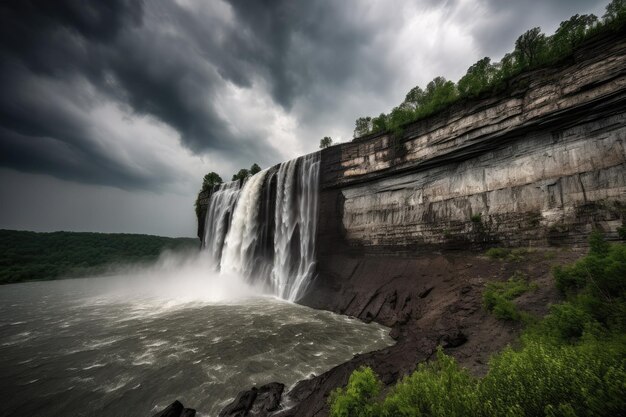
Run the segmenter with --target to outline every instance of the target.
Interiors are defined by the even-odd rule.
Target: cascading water
[[[271,279],[277,293],[280,297],[292,301],[296,300],[304,291],[315,266],[315,235],[317,223],[317,209],[319,174],[319,152],[280,164],[278,175],[275,220],[274,249],[274,260]],[[295,249],[293,243],[299,240],[299,244]]]
[[[221,259],[221,270],[240,274],[247,278],[251,276],[253,271],[255,251],[259,233],[259,221],[260,197],[265,178],[267,174],[268,170],[264,170],[256,174],[246,181],[241,191],[232,219],[229,231],[226,238]]]
[[[205,232],[203,240],[203,244],[206,250],[208,250],[213,260],[219,263],[222,253],[224,243],[235,207],[240,193],[240,181],[233,181],[225,183],[219,185],[218,189],[213,192],[210,199],[205,220]]]
[[[294,301],[303,295],[314,271],[315,265],[315,238],[317,221],[320,156],[319,152],[283,163],[277,168],[271,168],[260,172],[248,179],[240,190],[237,182],[224,184],[212,194],[207,210],[204,243],[224,273],[235,273],[257,283],[264,283],[268,289],[281,298]]]

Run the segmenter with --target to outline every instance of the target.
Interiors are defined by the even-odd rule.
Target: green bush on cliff
[[[489,258],[513,262],[516,262],[524,260],[525,255],[535,252],[534,249],[528,248],[516,248],[512,249],[506,248],[495,247],[487,250],[486,254]]]
[[[362,367],[352,373],[349,379],[348,385],[343,389],[339,389],[333,392],[330,397],[331,407],[331,415],[338,417],[374,417],[379,415],[380,411],[380,407],[377,402],[381,390],[382,384],[378,379],[375,373],[368,367]]]
[[[563,302],[552,306],[548,315],[525,330],[521,338],[521,345],[517,350],[509,347],[491,359],[487,376],[475,379],[439,348],[436,361],[419,365],[415,372],[401,380],[384,395],[378,391],[354,389],[353,384],[366,374],[369,387],[380,387],[380,383],[370,368],[363,368],[353,374],[346,388],[336,390],[331,397],[331,417],[374,416],[382,417],[409,416],[480,416],[489,417],[512,416],[623,416],[626,409],[626,294],[626,244],[609,245],[596,234],[591,238],[589,255],[572,265],[555,270],[555,278],[568,298]],[[518,279],[493,285],[492,292],[506,299],[517,296],[528,288]],[[366,404],[368,414],[361,414],[360,403]],[[485,302],[497,306],[497,302],[490,299]],[[350,393],[349,408],[344,399]]]
[[[483,304],[486,309],[494,314],[498,318],[502,320],[519,320],[521,316],[516,307],[511,300],[513,300],[534,287],[527,280],[523,274],[516,272],[513,276],[506,281],[502,282],[488,282],[483,293]]]
[[[400,381],[387,396],[382,403],[382,412],[378,415],[385,416],[438,416],[461,417],[472,415],[474,410],[478,410],[478,396],[476,379],[471,376],[466,370],[460,369],[453,358],[446,355],[439,348],[436,361],[420,364],[416,372]]]

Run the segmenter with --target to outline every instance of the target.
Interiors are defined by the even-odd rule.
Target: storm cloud
[[[0,157],[0,167],[98,187],[192,196],[205,172],[216,171],[225,177],[255,161],[265,167],[316,149],[320,138],[329,134],[336,140],[350,140],[355,118],[390,110],[414,85],[423,85],[439,74],[456,81],[469,65],[485,55],[499,60],[521,32],[538,25],[549,32],[574,13],[602,13],[606,1],[431,0],[390,2],[383,1],[195,0],[118,0],[96,1],[66,0],[11,0],[0,3]]]

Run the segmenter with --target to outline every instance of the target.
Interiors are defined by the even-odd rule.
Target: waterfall
[[[260,196],[265,177],[268,171],[267,169],[254,175],[246,181],[241,191],[232,219],[229,231],[226,237],[221,262],[221,270],[240,274],[247,278],[251,275],[259,229],[259,220]]]
[[[317,224],[320,155],[316,152],[281,164],[258,173],[249,178],[240,189],[238,181],[221,185],[211,196],[207,211],[205,233],[203,244],[212,257],[220,264],[220,270],[225,273],[235,273],[253,282],[263,284],[274,294],[284,299],[295,301],[303,295],[315,269],[315,239]]]
[[[209,252],[213,260],[218,264],[220,262],[225,238],[230,225],[231,219],[240,191],[240,181],[234,181],[220,184],[211,196],[205,218],[205,223],[203,245]]]
[[[274,252],[274,260],[271,279],[277,294],[283,298],[292,301],[296,300],[304,291],[315,266],[315,237],[317,221],[317,211],[319,172],[319,153],[314,153],[301,158],[283,163],[279,168],[278,175],[275,217]]]

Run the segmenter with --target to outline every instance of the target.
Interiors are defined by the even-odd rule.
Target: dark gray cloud
[[[484,51],[493,55],[492,58],[499,59],[503,54],[512,50],[515,39],[525,31],[534,27],[540,27],[549,34],[558,27],[559,23],[575,14],[584,14],[593,13],[601,17],[608,0],[527,0],[523,1],[509,0],[486,0],[484,3],[486,14],[482,20],[480,26],[475,27],[472,32]]]

